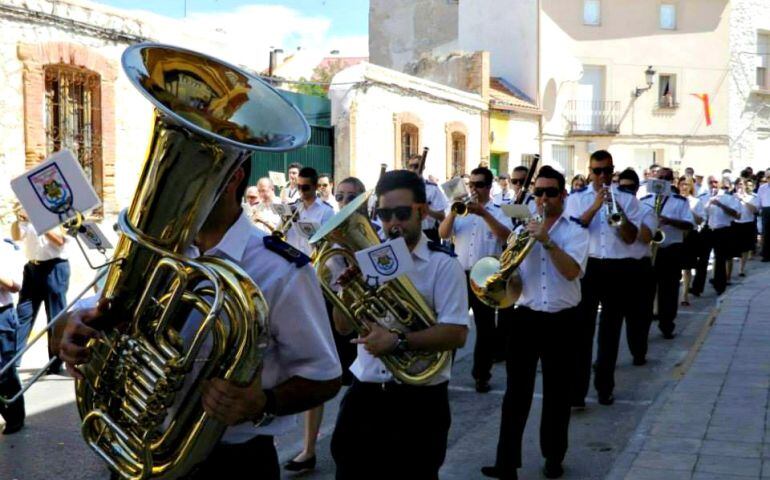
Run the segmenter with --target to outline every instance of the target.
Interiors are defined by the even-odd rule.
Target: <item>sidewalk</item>
[[[770,479],[770,406],[767,401],[770,382],[770,265],[752,261],[749,265],[749,276],[726,292],[711,324],[702,331],[702,343],[697,341],[684,364],[674,372],[674,382],[655,400],[607,477],[612,480],[667,480],[690,479],[697,480]]]

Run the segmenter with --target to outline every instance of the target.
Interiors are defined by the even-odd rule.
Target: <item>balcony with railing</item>
[[[619,133],[620,101],[588,101],[572,100],[567,103],[565,115],[568,123],[568,131],[570,135],[614,135]]]

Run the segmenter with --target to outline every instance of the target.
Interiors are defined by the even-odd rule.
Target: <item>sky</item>
[[[99,3],[126,10],[142,10],[194,23],[199,23],[225,30],[228,35],[243,35],[244,39],[251,38],[260,43],[268,42],[270,47],[283,48],[286,53],[294,51],[299,47],[303,49],[338,50],[342,56],[368,56],[368,14],[369,2],[365,0],[275,0],[271,1],[219,0],[93,0]]]

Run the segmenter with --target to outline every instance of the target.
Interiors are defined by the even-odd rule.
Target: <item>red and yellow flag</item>
[[[710,103],[708,94],[690,94],[698,98],[702,101],[703,105],[706,125],[709,126],[712,124],[711,115]]]

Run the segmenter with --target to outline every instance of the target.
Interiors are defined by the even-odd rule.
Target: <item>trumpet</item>
[[[468,213],[468,204],[475,202],[477,198],[475,194],[471,195],[466,195],[463,199],[453,202],[450,208],[452,212],[459,216],[466,216]]]
[[[625,216],[618,205],[615,198],[614,192],[612,189],[611,185],[605,187],[609,192],[609,198],[605,200],[605,214],[610,227],[617,228],[621,226],[625,223]]]

